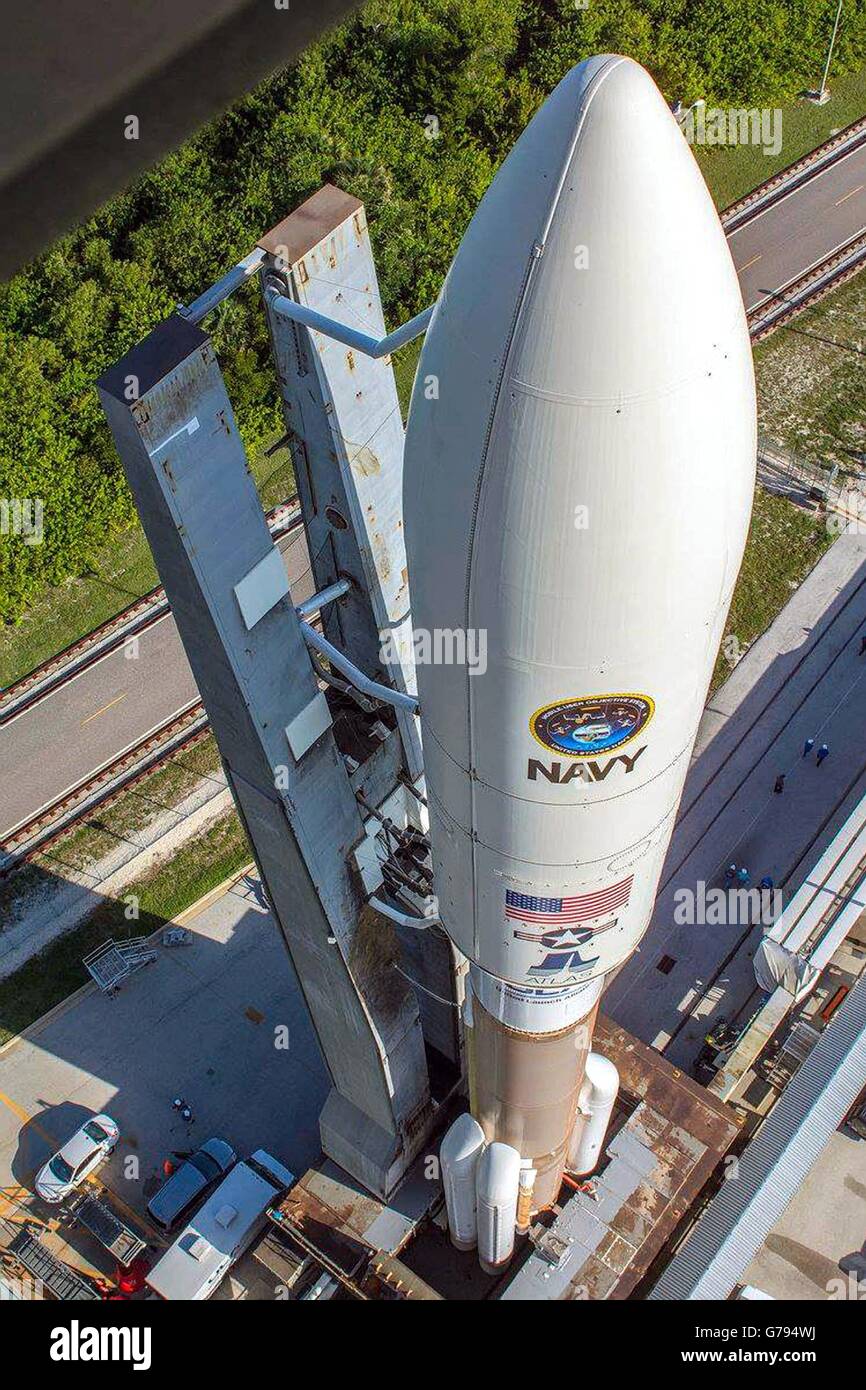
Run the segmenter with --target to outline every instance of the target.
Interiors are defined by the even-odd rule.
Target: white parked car
[[[117,1124],[106,1114],[100,1114],[85,1122],[39,1172],[35,1181],[36,1192],[45,1202],[58,1203],[84,1181],[89,1174],[112,1153],[118,1141],[119,1131]]]

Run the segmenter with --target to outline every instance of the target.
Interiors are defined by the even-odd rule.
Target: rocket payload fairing
[[[471,963],[470,1091],[472,1111],[490,1140],[511,1144],[538,1172],[534,1210],[555,1200],[567,1152],[603,977],[630,956],[647,927],[746,538],[754,484],[756,433],[752,356],[740,288],[719,218],[688,145],[651,78],[631,60],[609,55],[582,62],[562,81],[521,136],[488,189],[457,251],[431,322],[415,381],[405,449],[404,510],[414,629],[471,633],[485,663],[418,665],[418,676],[436,891],[442,925]]]

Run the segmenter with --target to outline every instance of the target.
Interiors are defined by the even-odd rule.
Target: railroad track
[[[768,208],[866,142],[866,116],[839,131],[823,144],[814,149],[793,164],[779,171],[722,212],[721,220],[726,233],[739,229]]]
[[[30,672],[0,694],[0,728],[5,725],[73,679],[105,656],[143,633],[166,616],[171,609],[163,588],[158,586],[76,642]],[[266,517],[272,537],[276,541],[300,527],[301,517],[296,494],[269,512]]]
[[[866,265],[866,233],[860,233],[802,276],[782,288],[751,312],[748,317],[750,333],[753,342],[759,342],[854,276]]]
[[[866,232],[861,231],[795,279],[777,288],[776,292],[750,312],[748,318],[752,342],[760,341],[859,272],[866,263]],[[850,125],[799,161],[776,174],[723,212],[721,218],[726,234],[739,230],[778,202],[866,144],[866,116]]]
[[[194,704],[151,732],[142,742],[8,834],[0,852],[0,879],[5,878],[66,833],[75,823],[98,807],[105,808],[175,754],[207,736],[208,725],[202,704]],[[87,667],[166,617],[170,608],[163,589],[158,587],[72,646],[32,672],[0,695],[0,727],[67,683]],[[762,340],[856,274],[866,265],[866,233],[856,236],[797,279],[784,286],[749,314],[750,335],[755,343]],[[736,230],[866,142],[866,121],[863,117],[793,165],[778,173],[722,213],[721,219],[727,233]],[[276,540],[303,524],[295,496],[267,516],[272,535]]]
[[[78,822],[98,809],[105,809],[178,753],[194,746],[208,735],[209,725],[203,704],[197,700],[162,723],[107,765],[64,792],[62,796],[7,833],[0,847],[0,881],[7,878],[24,864],[45,851]],[[113,651],[121,647],[167,616],[171,606],[160,586],[8,689],[0,701],[0,726],[11,721]],[[297,530],[302,523],[296,495],[268,513],[267,519],[274,541]]]
[[[7,878],[35,856],[46,851],[81,820],[98,809],[104,810],[179,752],[189,749],[209,735],[209,724],[202,702],[195,702],[152,731],[126,752],[91,777],[83,781],[6,836],[0,854],[0,881]]]

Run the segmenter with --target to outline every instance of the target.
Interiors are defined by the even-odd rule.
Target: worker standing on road
[[[814,746],[815,739],[810,737],[805,740],[803,751],[803,756],[804,758],[808,757]]]
[[[774,794],[778,795],[782,794],[784,790],[785,778],[786,775],[783,773],[778,775],[775,781],[773,791],[774,789]]]
[[[866,653],[866,633],[861,635],[861,640],[860,644],[859,655],[862,656]]]
[[[739,883],[744,886],[748,883],[750,877],[749,870],[744,866],[738,869],[736,877]]]
[[[726,880],[734,880],[737,875],[737,867],[735,863],[732,863],[727,866],[725,873]]]
[[[819,767],[829,754],[829,748],[827,744],[823,743],[818,750],[816,761],[816,765]]]

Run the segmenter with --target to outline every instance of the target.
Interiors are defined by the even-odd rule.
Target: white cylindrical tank
[[[500,1142],[493,1142],[483,1152],[477,1164],[477,1231],[479,1262],[487,1274],[495,1274],[507,1265],[513,1253],[521,1166],[521,1156],[515,1148]]]
[[[471,1108],[491,1145],[510,1143],[538,1171],[531,1204],[539,1210],[557,1200],[597,1004],[590,991],[629,956],[647,928],[747,535],[755,475],[756,417],[751,347],[739,283],[718,214],[682,132],[648,73],[630,59],[602,55],[573,68],[543,105],[500,168],[463,237],[434,312],[416,375],[405,445],[404,520],[415,643],[435,885],[441,923],[472,966],[473,1018],[469,1036]]]
[[[569,1148],[567,1169],[577,1176],[584,1176],[593,1172],[598,1165],[619,1088],[619,1076],[616,1066],[607,1058],[592,1051],[587,1058],[584,1081],[580,1093],[578,1110]]]
[[[460,1250],[472,1250],[477,1244],[476,1200],[477,1165],[485,1143],[483,1129],[470,1113],[462,1113],[452,1124],[443,1139],[440,1148],[440,1167],[450,1235],[453,1244]]]
[[[751,348],[739,283],[716,209],[683,134],[649,75],[632,60],[608,56],[582,62],[558,85],[505,160],[463,238],[435,309],[416,375],[405,447],[404,512],[415,633],[466,633],[465,653],[417,663],[436,890],[442,922],[460,950],[484,970],[515,985],[560,987],[606,974],[631,953],[647,926],[746,539],[755,478],[756,422]]]

